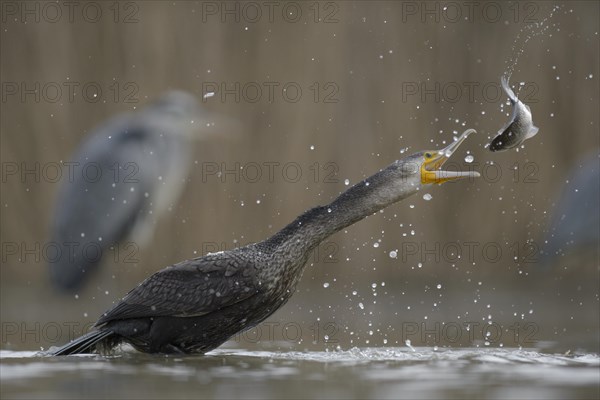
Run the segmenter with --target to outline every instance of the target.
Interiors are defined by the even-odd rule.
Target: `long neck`
[[[307,254],[328,237],[341,230],[384,208],[413,194],[418,190],[418,183],[411,179],[402,177],[401,166],[398,161],[387,168],[358,183],[343,193],[330,204],[311,209],[301,215],[295,220],[262,244],[273,251],[281,250],[286,254],[306,260]]]

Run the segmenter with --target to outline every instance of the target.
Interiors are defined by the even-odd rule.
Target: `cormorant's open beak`
[[[421,182],[424,184],[441,184],[448,181],[464,178],[475,178],[481,175],[475,171],[445,171],[440,169],[444,164],[471,133],[477,132],[473,129],[467,129],[460,137],[445,148],[435,151],[427,151],[423,153],[424,160],[421,166]]]

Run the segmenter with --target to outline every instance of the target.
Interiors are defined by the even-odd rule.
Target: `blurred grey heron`
[[[600,153],[597,151],[578,165],[572,168],[567,181],[564,185],[552,218],[544,247],[543,264],[550,264],[561,257],[569,256],[588,257],[597,263],[598,259],[600,238]]]
[[[190,168],[191,154],[190,140],[204,136],[209,130],[209,125],[197,101],[192,95],[182,91],[170,91],[137,112],[119,115],[112,118],[92,131],[76,151],[73,158],[75,174],[62,182],[57,199],[52,230],[53,242],[60,251],[49,263],[51,280],[58,289],[72,291],[81,287],[109,249],[129,237],[136,244],[145,245],[151,238],[156,220],[176,202],[182,190]]]

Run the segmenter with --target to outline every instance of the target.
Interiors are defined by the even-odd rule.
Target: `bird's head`
[[[468,129],[455,141],[446,147],[438,150],[423,151],[412,156],[417,164],[420,177],[421,184],[441,184],[450,181],[467,178],[475,178],[480,176],[478,172],[474,171],[449,171],[440,169],[470,134],[476,131],[473,129]]]
[[[385,206],[413,195],[428,184],[440,184],[459,179],[480,177],[479,173],[475,171],[450,171],[441,169],[445,163],[457,149],[474,130],[469,128],[455,141],[446,147],[438,150],[422,151],[396,161],[378,173],[360,182],[340,196],[340,199],[348,198],[370,196],[370,202],[378,207]]]
[[[197,140],[206,138],[212,135],[228,135],[237,134],[240,128],[237,120],[223,115],[217,112],[206,110],[200,103],[193,94],[180,90],[172,90],[167,92],[152,102],[146,110],[146,119],[149,116],[165,126],[165,132],[170,132],[184,136],[190,140]]]

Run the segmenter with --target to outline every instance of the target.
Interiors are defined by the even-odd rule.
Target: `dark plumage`
[[[317,207],[306,212],[269,239],[234,250],[212,254],[179,263],[155,273],[131,291],[111,309],[101,316],[96,325],[96,330],[54,351],[53,355],[66,355],[110,348],[124,340],[139,350],[152,353],[204,353],[220,345],[236,333],[251,328],[265,319],[287,302],[295,291],[310,253],[323,240],[334,233],[380,210],[417,192],[426,183],[439,183],[452,179],[479,176],[475,172],[453,173],[451,178],[438,169],[449,155],[443,151],[432,153],[419,153],[399,161],[350,188],[327,206]],[[426,178],[421,174],[428,168],[433,168],[441,175]],[[455,150],[460,143],[453,143],[447,149]]]

